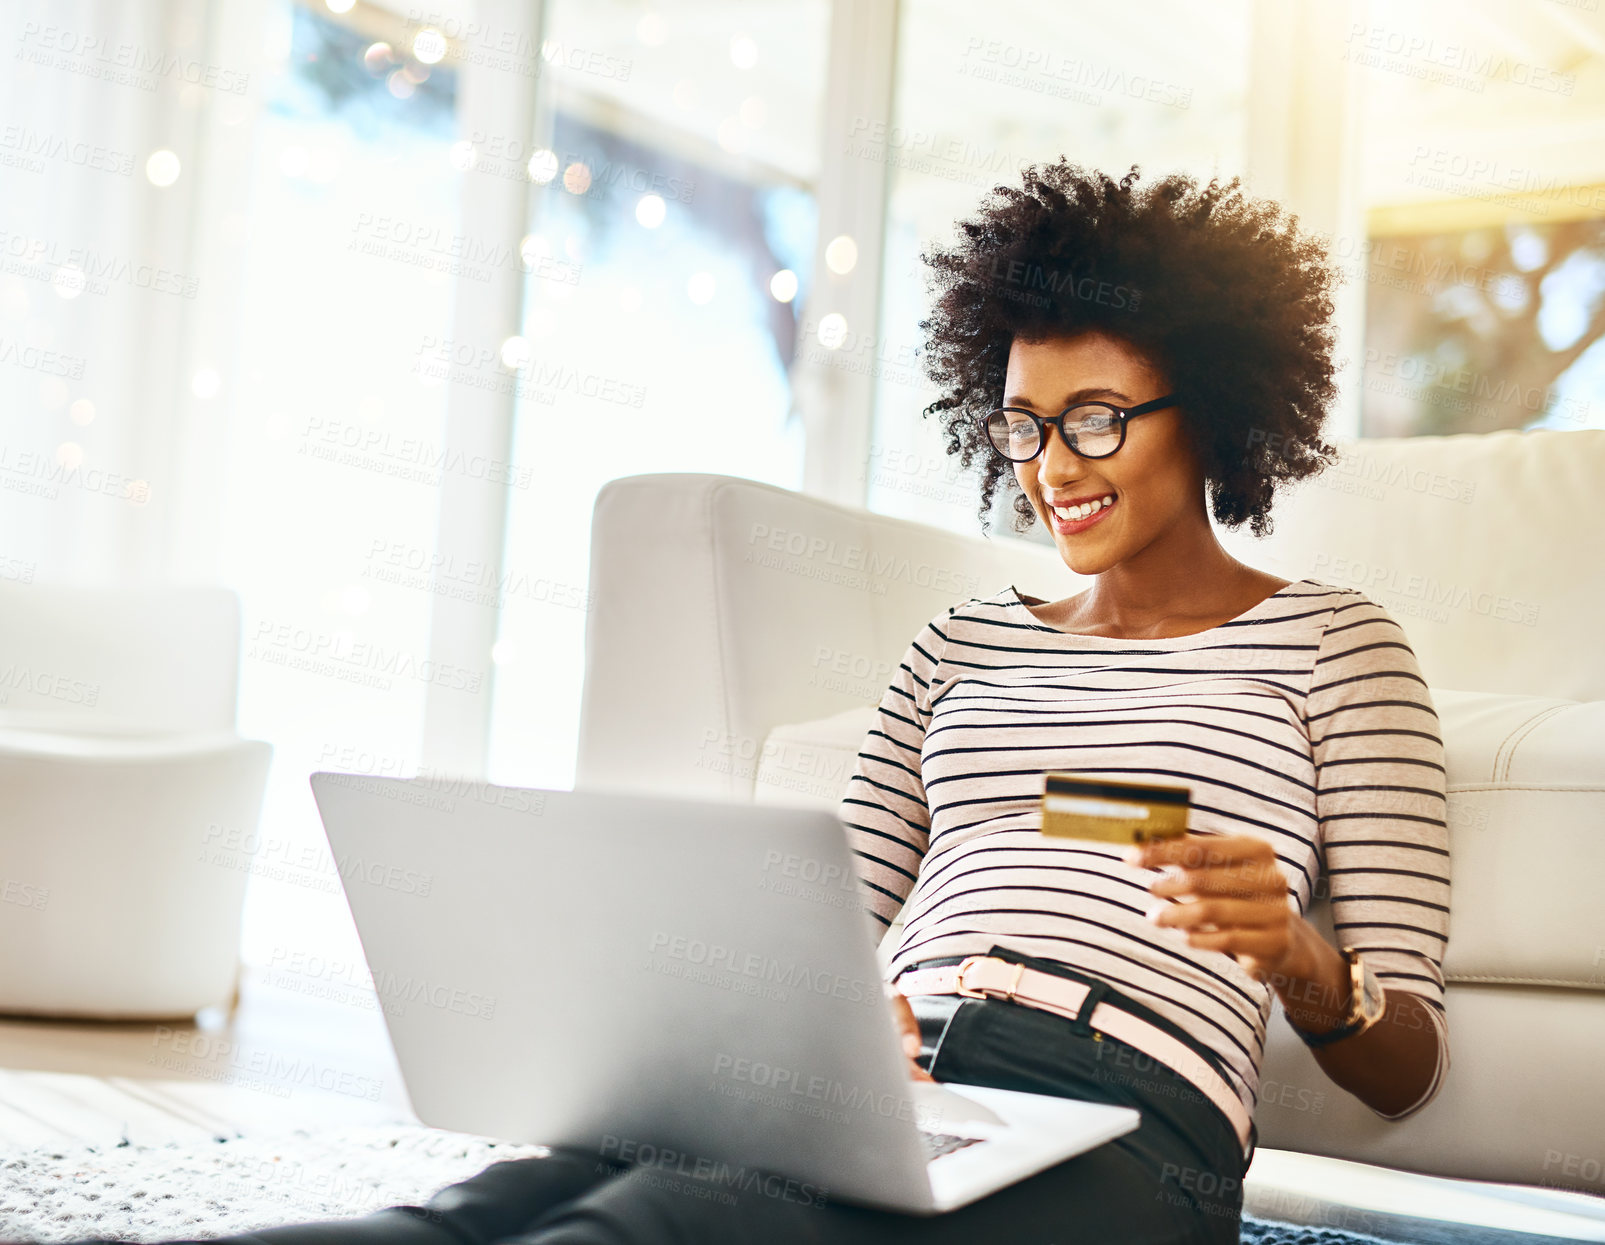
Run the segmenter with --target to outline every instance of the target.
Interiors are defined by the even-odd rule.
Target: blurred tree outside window
[[[1367,280],[1363,436],[1439,435],[1544,428],[1605,428],[1605,220],[1579,220],[1488,227],[1436,234],[1371,238],[1364,259]]]

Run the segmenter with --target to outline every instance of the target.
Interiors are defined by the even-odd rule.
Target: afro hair
[[[1212,515],[1227,528],[1249,523],[1254,536],[1266,535],[1276,485],[1318,474],[1337,453],[1319,438],[1334,393],[1332,294],[1339,279],[1320,240],[1300,232],[1297,219],[1273,201],[1247,198],[1237,177],[1224,185],[1176,173],[1141,188],[1136,165],[1117,183],[1104,173],[1069,164],[1062,156],[1056,164],[1024,167],[1022,188],[998,185],[984,199],[975,217],[958,222],[959,240],[954,246],[931,245],[921,257],[929,269],[933,311],[922,323],[926,372],[942,393],[923,413],[941,413],[949,452],[967,469],[979,458],[985,464],[979,513],[984,531],[999,483],[1014,489],[1015,530],[1026,531],[1035,515],[1028,498],[1018,491],[1010,464],[993,450],[976,419],[1000,406],[1012,340],[1037,342],[1097,329],[1125,341],[1164,370],[1183,401],[1188,433],[1201,456]]]

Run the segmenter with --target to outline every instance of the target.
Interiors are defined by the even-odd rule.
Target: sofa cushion
[[[1605,873],[1605,703],[1432,689],[1445,743],[1452,866],[1451,928],[1444,975],[1453,981],[1568,986],[1605,992],[1605,907],[1594,892],[1594,881]],[[836,809],[855,768],[857,753],[876,716],[875,705],[863,705],[823,719],[776,727],[765,740],[755,778],[754,801],[763,804],[799,804]],[[1316,901],[1311,920],[1330,930],[1327,904]]]
[[[233,731],[212,731],[168,732],[134,731],[119,733],[102,730],[81,731],[60,726],[52,730],[22,729],[0,716],[0,759],[34,761],[53,760],[134,763],[233,751],[246,742]]]

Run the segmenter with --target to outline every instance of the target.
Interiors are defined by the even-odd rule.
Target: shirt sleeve
[[[921,771],[922,747],[931,712],[931,685],[947,641],[944,627],[951,621],[952,609],[926,624],[914,638],[880,701],[876,719],[861,748],[839,810],[872,913],[889,928],[911,892],[928,845],[930,817]]]
[[[1359,592],[1349,592],[1334,611],[1317,653],[1306,707],[1316,773],[1316,810],[1338,944],[1355,948],[1387,992],[1416,994],[1426,1005],[1438,1038],[1438,1064],[1423,1096],[1401,1112],[1381,1117],[1398,1120],[1417,1112],[1436,1096],[1449,1063],[1442,963],[1447,944],[1450,886],[1445,757],[1438,718],[1418,663],[1401,627],[1378,605]]]

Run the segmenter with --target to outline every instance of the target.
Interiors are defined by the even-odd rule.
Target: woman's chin
[[[1118,562],[1119,558],[1113,554],[1111,545],[1095,528],[1083,534],[1069,534],[1054,530],[1049,524],[1055,545],[1068,568],[1080,575],[1096,575]]]
[[[1114,564],[1115,560],[1106,555],[1100,555],[1076,544],[1060,536],[1055,543],[1067,568],[1077,575],[1090,577],[1100,574]]]

